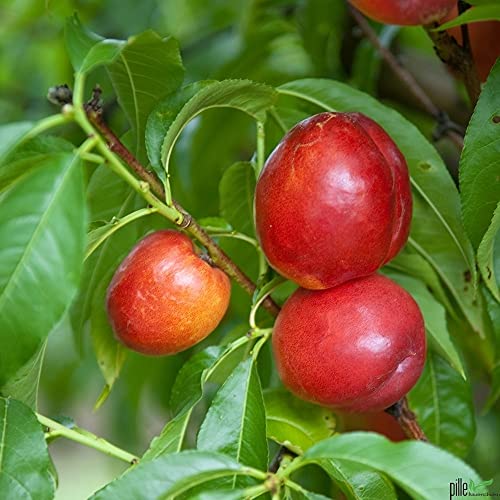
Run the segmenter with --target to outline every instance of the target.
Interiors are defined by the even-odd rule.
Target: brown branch
[[[164,186],[154,173],[146,169],[132,153],[125,146],[104,121],[100,104],[100,90],[96,89],[93,97],[86,107],[86,113],[89,120],[106,141],[110,150],[118,156],[143,180],[149,184],[152,192],[161,199],[165,199],[165,193]],[[174,207],[183,214],[183,220],[179,223],[179,227],[187,231],[194,237],[206,248],[215,264],[223,270],[251,296],[256,289],[256,285],[229,257],[187,211],[177,202],[173,200]],[[263,303],[263,307],[275,317],[279,313],[280,307],[268,296]]]
[[[435,51],[439,58],[456,74],[460,75],[464,83],[470,100],[473,107],[476,105],[481,91],[481,85],[480,81],[470,48],[470,44],[466,42],[463,46],[459,45],[455,38],[446,31],[434,31],[440,25],[435,23],[424,27],[426,31],[433,42]]]
[[[349,5],[350,12],[365,36],[377,50],[385,62],[399,79],[419,102],[424,110],[438,122],[437,133],[437,138],[444,134],[461,150],[463,147],[463,138],[461,133],[461,127],[450,120],[445,113],[436,106],[423,89],[412,74],[408,71],[394,55],[394,54],[383,45],[375,32],[366,19],[358,10]]]
[[[405,397],[384,411],[395,418],[408,438],[427,442],[428,440],[425,434],[418,423],[415,414],[409,409],[407,398]]]

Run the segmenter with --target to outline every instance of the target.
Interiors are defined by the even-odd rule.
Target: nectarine
[[[441,19],[456,5],[456,0],[349,0],[350,3],[362,12],[368,17],[381,23],[400,25],[425,25]]]
[[[145,354],[156,355],[173,354],[189,348],[209,335],[217,326],[223,317],[228,307],[230,296],[230,281],[226,274],[218,268],[213,267],[194,252],[193,244],[187,236],[173,230],[164,230],[150,234],[137,244],[118,268],[109,286],[107,294],[107,312],[116,337],[131,349]]]
[[[330,289],[321,291],[298,289],[286,302],[277,319],[272,337],[273,349],[279,374],[285,386],[300,398],[324,406],[351,412],[379,411],[392,405],[402,398],[416,383],[424,366],[426,343],[424,324],[420,310],[411,296],[402,288],[388,278],[376,274],[371,276],[351,281]]]
[[[284,276],[309,289],[326,289],[351,279],[371,274],[396,255],[406,242],[408,236],[412,211],[412,202],[407,164],[397,146],[385,131],[371,119],[359,113],[341,113],[327,112],[310,117],[292,128],[269,157],[257,182],[255,204],[256,228],[261,245],[271,265]]]

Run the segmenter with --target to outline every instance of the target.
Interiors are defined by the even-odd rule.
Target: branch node
[[[70,88],[66,83],[61,85],[53,86],[48,89],[47,98],[51,103],[62,107],[67,104],[72,104],[73,94]]]

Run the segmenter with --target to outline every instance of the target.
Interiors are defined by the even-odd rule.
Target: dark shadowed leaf
[[[28,407],[17,401],[9,398],[0,398],[0,420],[3,424],[0,428],[0,487],[0,497],[7,499],[27,499],[50,500],[54,497],[55,491],[54,479],[52,475],[52,464],[48,452],[42,428],[35,416]]]

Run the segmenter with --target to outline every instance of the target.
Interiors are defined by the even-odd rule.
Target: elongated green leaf
[[[0,393],[4,396],[8,396],[18,400],[36,410],[37,406],[37,401],[39,382],[47,341],[45,341],[29,361],[19,369],[17,373],[0,389]]]
[[[479,482],[480,478],[472,468],[454,456],[443,450],[427,443],[416,441],[409,441],[394,443],[378,434],[361,432],[345,434],[322,441],[311,448],[301,457],[297,458],[288,469],[289,473],[295,469],[309,463],[317,463],[322,466],[322,460],[344,460],[367,467],[385,474],[409,494],[411,498],[418,500],[434,500],[438,498],[448,498],[450,494],[449,485],[458,478]]]
[[[337,460],[323,460],[322,467],[339,486],[348,499],[357,500],[374,500],[379,499],[396,500],[397,496],[393,485],[389,479],[384,475],[367,468],[365,466],[347,461]]]
[[[157,102],[168,94],[174,91],[181,85],[184,75],[184,71],[177,41],[171,37],[163,39],[151,29],[139,35],[131,37],[123,47],[114,63],[109,66],[108,70],[120,104],[127,116],[132,127],[134,138],[133,152],[141,160],[145,158],[144,133],[148,116]]]
[[[487,287],[498,302],[500,302],[500,294],[499,290],[500,272],[500,201],[499,201],[490,225],[485,234],[479,246],[477,256],[479,270]]]
[[[439,26],[439,30],[445,30],[455,26],[476,22],[492,20],[500,20],[500,5],[488,4],[490,5],[480,5],[471,9],[466,10],[464,13],[452,20]]]
[[[395,111],[385,106],[366,94],[355,90],[342,83],[320,79],[307,79],[288,83],[277,89],[285,101],[278,102],[278,111],[286,108],[286,98],[299,99],[307,108],[306,114],[310,114],[312,109],[362,112],[379,123],[395,141],[403,153],[409,165],[414,196],[414,216],[409,244],[431,264],[456,300],[472,326],[478,332],[483,332],[483,327],[481,311],[475,300],[474,290],[469,281],[475,284],[476,276],[473,251],[461,224],[459,199],[456,188],[443,162],[435,150],[414,126]],[[292,126],[295,122],[287,122],[286,126]]]
[[[438,351],[442,354],[461,375],[465,379],[465,374],[461,360],[457,350],[451,339],[447,328],[445,310],[434,298],[423,283],[408,276],[397,273],[390,272],[386,274],[409,292],[418,304],[423,315],[425,324],[426,330]]]
[[[414,388],[409,394],[409,400],[411,408],[416,414],[419,422],[430,441],[434,444],[462,457],[466,455],[475,437],[475,422],[471,388],[441,357],[431,351],[428,354],[424,372]]]
[[[11,152],[4,157],[0,162],[3,163],[0,167],[0,191],[6,188],[20,177],[25,176],[30,174],[32,170],[38,168],[46,160],[55,153],[64,152],[70,153],[75,149],[72,143],[58,137],[49,135],[41,136],[37,136],[26,141],[26,134],[20,137],[16,145],[12,145]]]
[[[262,470],[266,469],[268,460],[268,450],[266,438],[266,420],[264,403],[259,378],[252,358],[249,358],[239,364],[217,393],[200,428],[197,441],[197,447],[202,450],[217,451],[232,457],[238,461]]]
[[[268,437],[298,454],[302,454],[306,450],[316,443],[331,436],[335,429],[335,416],[333,412],[325,408],[308,403],[297,398],[287,391],[279,389],[265,391],[264,395],[266,411],[267,431]]]
[[[171,124],[163,140],[161,148],[161,162],[166,172],[168,172],[170,159],[174,145],[182,131],[191,120],[204,111],[211,108],[225,107],[237,109],[262,122],[265,120],[265,111],[274,103],[277,94],[271,87],[246,80],[226,80],[218,82],[212,82],[204,86],[189,100],[179,112]]]
[[[152,498],[173,498],[194,487],[214,479],[222,478],[235,475],[246,475],[249,469],[242,466],[229,457],[215,453],[196,451],[185,451],[161,456],[151,461],[142,462],[92,496],[93,500],[114,500],[118,498],[122,500],[148,500]]]
[[[15,147],[25,136],[28,131],[34,126],[33,122],[25,121],[23,122],[12,123],[0,126],[0,164],[2,164],[5,159]]]
[[[498,90],[500,86],[500,61],[493,68],[483,89],[468,126],[464,142],[464,148],[461,156],[459,170],[460,189],[464,224],[474,247],[478,247],[491,222],[495,208],[500,198],[500,182],[498,182],[498,172],[500,168],[500,145],[498,139],[500,132],[500,94]]]
[[[4,385],[37,351],[51,330],[58,322],[74,297],[79,282],[83,259],[86,217],[84,200],[82,172],[77,158],[67,154],[55,154],[20,183],[13,184],[0,195],[0,342],[10,348],[0,350],[0,386]]]
[[[496,354],[496,360],[491,373],[491,389],[483,411],[489,411],[500,397],[500,353],[497,349]],[[491,320],[497,344],[500,340],[500,308],[494,298],[485,289],[485,295],[489,316]]]
[[[28,407],[17,401],[9,398],[0,398],[0,497],[7,499],[29,499],[50,500],[54,497],[55,491],[54,479],[51,473],[52,465],[42,429],[35,416]]]
[[[224,371],[226,364],[232,365],[238,358],[237,354],[246,343],[246,338],[236,341],[224,348],[212,346],[194,355],[181,369],[172,388],[171,399],[171,406],[177,414],[163,429],[159,436],[155,437],[142,459],[149,460],[166,453],[180,451],[193,408],[202,398],[204,384],[220,371]]]
[[[244,233],[252,235],[255,233],[253,226],[253,201],[256,182],[255,173],[251,162],[239,162],[229,167],[224,173],[219,185],[220,205],[220,213],[235,229]]]
[[[86,29],[81,23],[78,16],[74,15],[67,20],[65,28],[65,33],[66,43],[71,62],[75,70],[81,73],[87,73],[101,65],[111,64],[119,54],[125,43],[123,41],[106,39]]]

